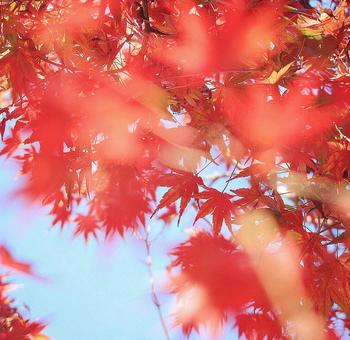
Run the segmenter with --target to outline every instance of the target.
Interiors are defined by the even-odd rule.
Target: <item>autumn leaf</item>
[[[221,192],[217,190],[212,188],[208,188],[207,190],[196,194],[195,198],[199,200],[206,200],[200,207],[193,223],[194,224],[200,219],[205,217],[209,215],[212,215],[213,232],[217,235],[221,230],[223,222],[225,221],[227,228],[231,231],[232,221],[232,216],[235,211],[235,206],[231,200],[233,196],[229,194]]]
[[[276,84],[289,70],[292,65],[293,65],[294,61],[289,63],[283,67],[278,71],[273,70],[269,77],[262,81],[263,84]]]
[[[168,224],[172,222],[172,221],[177,215],[177,210],[175,206],[175,204],[173,204],[169,206],[171,207],[166,207],[167,210],[165,212],[158,216],[158,219],[163,221]]]
[[[76,236],[83,235],[83,237],[86,244],[90,236],[91,236],[96,239],[97,239],[97,233],[100,229],[98,222],[94,216],[86,215],[79,214],[75,219],[74,221],[76,222],[77,226],[74,232],[75,237]]]
[[[171,254],[174,258],[171,264],[171,269],[175,268],[179,274],[172,278],[170,286],[171,292],[177,295],[177,301],[183,301],[194,306],[189,313],[180,302],[176,314],[176,322],[180,324],[186,334],[206,322],[222,322],[228,316],[235,317],[245,310],[253,295],[260,306],[268,306],[268,301],[247,255],[238,249],[234,243],[220,235],[213,235],[206,232],[200,231],[195,234],[172,250]],[[260,333],[260,327],[256,325],[256,332]]]
[[[18,134],[13,133],[13,136],[6,139],[5,140],[4,142],[5,146],[1,149],[0,154],[1,155],[6,155],[6,158],[10,158],[17,150],[21,144],[22,142]]]
[[[195,197],[198,192],[198,186],[203,185],[203,180],[198,176],[191,173],[177,171],[170,174],[165,175],[160,178],[159,183],[160,186],[170,187],[170,189],[164,194],[155,210],[152,215],[153,216],[161,209],[170,205],[179,199],[180,199],[180,208],[179,210],[178,225],[183,214],[191,199]]]
[[[19,261],[14,258],[11,253],[5,245],[1,245],[0,248],[0,261],[2,265],[9,268],[24,274],[31,276],[36,276],[36,275],[33,270],[32,265],[28,263]]]

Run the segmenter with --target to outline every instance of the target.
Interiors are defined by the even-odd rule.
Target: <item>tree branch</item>
[[[149,21],[148,1],[149,0],[142,0],[142,12],[145,26],[145,30],[148,32],[151,32],[151,27]]]
[[[155,289],[154,278],[152,262],[151,251],[150,230],[149,226],[147,226],[146,229],[146,236],[144,240],[143,240],[145,245],[146,251],[147,256],[146,263],[148,270],[149,278],[150,282],[151,294],[152,301],[156,308],[158,312],[159,317],[166,340],[170,340],[169,332],[168,331],[163,314],[161,309],[161,305]]]

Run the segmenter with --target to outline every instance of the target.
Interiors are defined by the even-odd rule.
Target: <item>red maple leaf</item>
[[[97,239],[97,232],[100,228],[96,219],[93,215],[84,215],[80,214],[76,217],[75,221],[77,224],[77,226],[74,232],[74,236],[83,235],[85,242],[87,242],[90,235]]]
[[[1,245],[0,248],[0,261],[2,265],[10,268],[19,272],[32,276],[36,276],[33,271],[32,265],[28,263],[19,261],[14,258],[9,250],[5,245]]]
[[[232,220],[232,215],[235,211],[235,206],[231,200],[233,197],[232,195],[222,192],[212,188],[207,188],[207,190],[197,194],[196,197],[198,199],[204,199],[207,201],[201,205],[194,222],[195,223],[201,218],[203,218],[208,215],[212,215],[212,221],[214,233],[218,234],[221,230],[223,222],[225,221],[227,227],[231,230]]]
[[[164,207],[169,206],[180,198],[180,206],[178,222],[178,225],[182,216],[191,199],[197,195],[199,190],[197,186],[204,185],[201,177],[191,174],[193,173],[183,172],[178,170],[170,174],[165,175],[159,179],[159,185],[161,186],[170,187],[170,189],[164,194],[155,210],[152,215],[153,216],[156,212]]]

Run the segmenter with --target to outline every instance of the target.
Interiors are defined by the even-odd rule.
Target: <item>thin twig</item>
[[[222,155],[221,151],[218,155],[211,160],[200,170],[196,173],[197,176],[202,172],[209,166],[213,163],[217,164],[215,162],[216,158],[217,159]]]
[[[161,305],[155,289],[154,278],[152,261],[151,252],[150,229],[151,228],[147,227],[146,226],[146,236],[144,240],[143,240],[145,245],[147,257],[146,263],[148,271],[149,276],[151,293],[152,301],[156,308],[158,312],[159,317],[166,340],[170,340],[169,332],[167,328],[163,314],[161,309]]]
[[[230,181],[231,181],[237,168],[237,166],[238,162],[237,162],[232,171],[230,175],[228,180],[226,180],[226,183],[222,191],[222,193],[224,193],[228,186]]]

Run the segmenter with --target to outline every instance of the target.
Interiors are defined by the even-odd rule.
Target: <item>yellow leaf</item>
[[[17,5],[15,0],[14,3],[13,1],[10,5],[10,11],[13,12],[16,8],[18,4]]]
[[[315,19],[310,18],[303,15],[299,15],[297,19],[297,26],[298,24],[299,28],[302,28],[314,26],[318,26],[320,23],[321,22]]]
[[[273,84],[277,83],[284,74],[287,73],[291,66],[292,66],[293,62],[290,62],[290,63],[281,68],[278,72],[274,71],[272,72],[268,78],[262,81],[263,84]]]
[[[33,340],[50,340],[50,339],[49,337],[42,334],[41,335],[37,335],[33,336]]]

